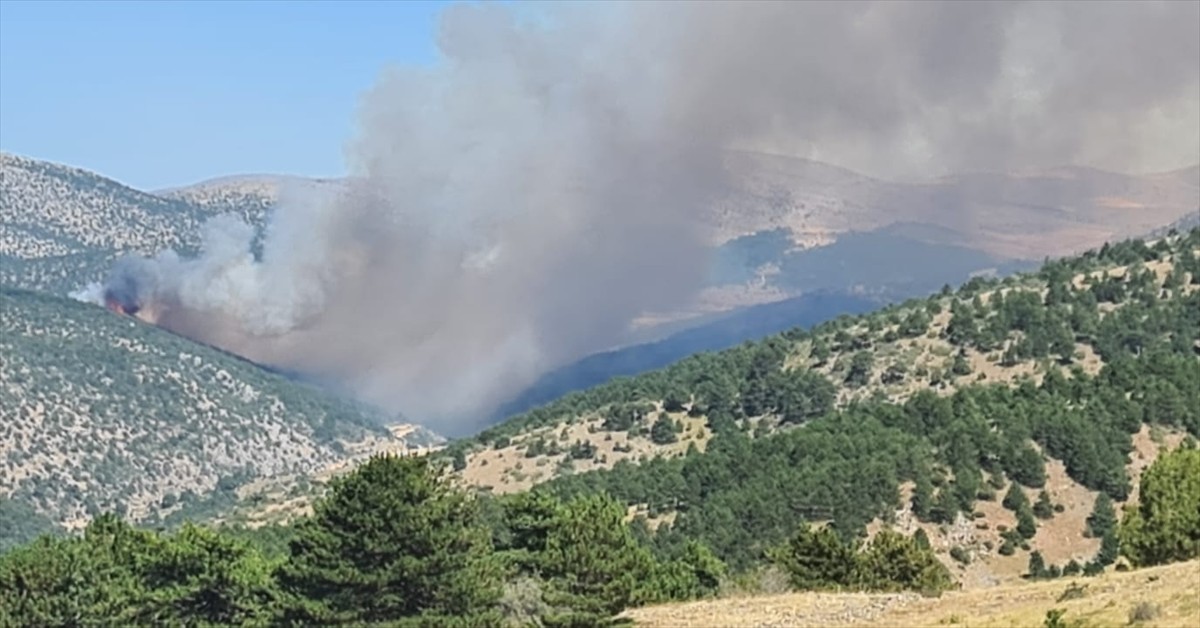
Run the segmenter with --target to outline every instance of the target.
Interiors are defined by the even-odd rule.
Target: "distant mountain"
[[[26,507],[59,525],[74,526],[100,511],[117,509],[136,519],[152,519],[231,491],[256,478],[317,471],[346,459],[355,444],[367,439],[387,441],[391,438],[383,425],[392,418],[275,375],[246,361],[108,311],[70,299],[0,287],[0,496],[12,502],[0,510]],[[423,431],[413,437],[428,440]]]
[[[1135,236],[1178,219],[1200,207],[1200,165],[1142,177],[1079,167],[1064,167],[1029,173],[963,173],[915,184],[884,181],[804,159],[759,153],[730,151],[726,162],[739,184],[715,209],[714,224],[719,241],[780,227],[788,229],[798,245],[808,247],[829,243],[844,232],[869,232],[899,223],[934,226],[939,235],[929,234],[932,244],[954,244],[1002,258],[1038,260],[1082,251],[1110,240]]]
[[[680,307],[710,312],[786,298],[813,289],[811,259],[795,253],[830,245],[844,238],[877,233],[900,238],[870,241],[879,257],[896,258],[924,249],[917,255],[926,259],[952,254],[956,273],[975,263],[964,252],[976,252],[984,266],[966,269],[967,274],[1012,260],[1034,261],[1081,251],[1109,240],[1138,236],[1196,212],[1200,205],[1200,165],[1142,177],[1068,166],[1035,173],[966,173],[918,183],[891,183],[827,164],[799,158],[729,150],[726,162],[734,183],[732,190],[703,213],[716,253],[712,286],[758,283],[775,291],[770,296],[722,292],[717,300]],[[101,276],[114,256],[127,251],[150,253],[169,247],[187,251],[198,245],[200,224],[213,215],[232,212],[259,226],[288,193],[298,196],[333,191],[346,184],[344,179],[312,179],[282,175],[235,175],[153,193],[138,191],[88,171],[4,153],[0,155],[0,283],[63,294]],[[887,281],[874,261],[845,256],[835,251],[825,254],[840,258],[837,276],[847,286]],[[772,248],[743,261],[726,249],[761,244],[764,237]],[[739,260],[742,266],[730,268],[729,259]]]

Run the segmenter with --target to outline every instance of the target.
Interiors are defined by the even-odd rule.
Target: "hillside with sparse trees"
[[[316,471],[347,456],[347,445],[369,438],[391,438],[382,426],[390,417],[276,375],[246,361],[95,306],[33,292],[0,288],[0,512],[33,513],[59,525],[79,526],[103,511],[115,511],[137,520],[162,516],[188,506],[223,497],[231,499],[233,490],[255,478]],[[14,513],[3,519],[29,519]]]
[[[218,214],[233,213],[254,225],[262,225],[269,207],[269,199],[247,195],[223,202],[183,197],[165,197],[142,192],[87,170],[0,152],[0,285],[65,294],[103,277],[114,259],[124,253],[153,254],[169,248],[185,253],[199,247],[203,222]]]

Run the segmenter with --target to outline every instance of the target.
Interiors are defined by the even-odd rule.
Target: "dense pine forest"
[[[576,393],[454,444],[435,457],[378,457],[333,482],[312,513],[291,524],[250,530],[189,525],[168,532],[138,529],[109,514],[96,518],[80,537],[45,536],[0,556],[0,625],[122,624],[363,625],[602,625],[630,606],[719,595],[768,567],[784,574],[793,589],[914,590],[933,596],[955,584],[922,535],[866,531],[906,506],[920,521],[945,522],[972,517],[980,501],[999,501],[1019,522],[1004,534],[1000,554],[1023,550],[1055,508],[1045,493],[1031,501],[1020,487],[1039,491],[1047,481],[1047,458],[1061,461],[1072,480],[1103,495],[1087,525],[1102,544],[1085,565],[1046,565],[1030,554],[1030,577],[1099,572],[1118,561],[1135,567],[1200,557],[1200,340],[1200,228],[1147,243],[1136,239],[1044,265],[1036,274],[981,279],[862,317],[844,317],[809,330],[798,329],[727,351],[694,356],[662,370]],[[514,445],[584,463],[598,456],[593,441],[548,442],[533,431],[566,426],[585,417],[595,419],[595,436],[636,433],[660,444],[678,442],[685,420],[702,422],[708,437],[677,455],[629,459],[587,472],[565,471],[527,491],[496,495],[463,483],[459,474],[481,453]],[[1162,455],[1134,483],[1127,470],[1135,434],[1146,425],[1189,435],[1180,447]],[[906,366],[903,359],[884,359],[885,347],[934,335],[954,348],[942,370]],[[978,366],[1029,364],[1020,377],[990,380]],[[1126,502],[1137,491],[1121,518],[1112,502]]]

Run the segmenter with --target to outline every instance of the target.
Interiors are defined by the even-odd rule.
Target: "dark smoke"
[[[231,219],[208,225],[203,256],[186,261],[169,252],[153,259],[122,259],[106,288],[163,326],[254,359],[342,382],[366,399],[396,408],[447,432],[457,432],[550,367],[617,341],[637,314],[681,305],[699,288],[705,263],[704,211],[709,200],[735,184],[723,163],[727,148],[762,149],[829,161],[884,177],[925,177],[969,169],[1013,170],[1076,163],[1126,170],[1151,170],[1196,163],[1200,146],[1200,2],[911,3],[885,2],[538,3],[532,6],[454,6],[443,14],[438,41],[443,57],[435,68],[390,68],[363,98],[358,135],[349,146],[350,184],[334,198],[286,198],[269,224],[261,261],[249,254],[253,230]]]

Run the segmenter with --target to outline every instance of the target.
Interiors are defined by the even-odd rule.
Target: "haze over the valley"
[[[703,284],[707,249],[699,217],[734,186],[724,164],[729,148],[752,149],[818,159],[882,177],[916,181],[964,171],[1023,171],[1074,163],[1139,174],[1192,166],[1200,158],[1200,2],[1078,3],[708,3],[538,4],[539,21],[504,5],[451,6],[442,17],[438,41],[443,57],[435,68],[388,68],[362,100],[358,134],[347,144],[348,185],[329,194],[284,194],[268,226],[260,260],[250,254],[254,229],[231,218],[209,223],[202,256],[186,260],[168,251],[154,258],[126,257],[115,266],[109,281],[84,296],[111,300],[168,329],[251,358],[328,379],[446,433],[460,432],[547,369],[610,344],[643,312],[665,310],[692,298]]]

